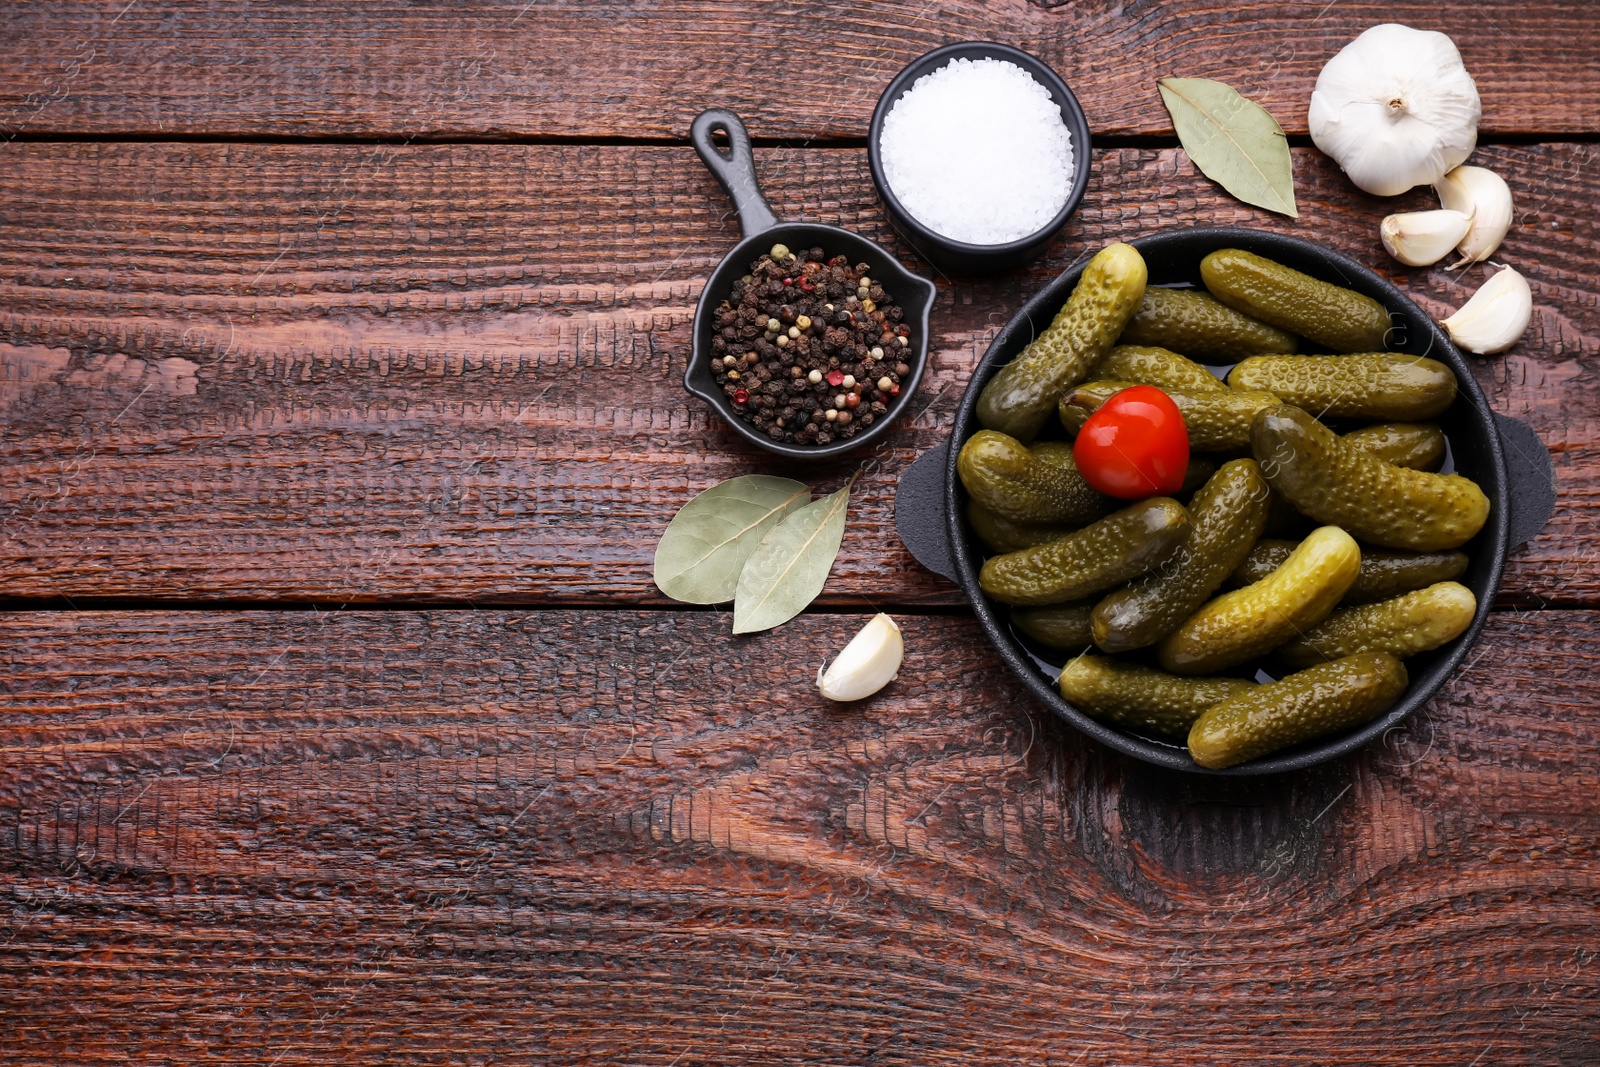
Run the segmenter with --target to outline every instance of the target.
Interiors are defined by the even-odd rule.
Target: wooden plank
[[[360,603],[425,598],[480,602],[663,603],[649,581],[653,544],[670,516],[693,492],[743,472],[791,473],[825,490],[843,483],[855,461],[787,466],[743,445],[680,387],[693,308],[706,278],[738,234],[721,193],[688,149],[556,146],[407,147],[71,144],[9,144],[0,171],[0,407],[0,596],[245,598]],[[891,522],[894,481],[913,457],[942,440],[974,364],[1011,311],[1073,257],[1108,241],[1190,224],[1246,224],[1308,235],[1380,267],[1440,315],[1462,302],[1482,277],[1395,267],[1375,238],[1380,215],[1425,198],[1380,202],[1356,194],[1316,152],[1297,151],[1303,218],[1295,224],[1223,198],[1176,151],[1120,150],[1100,155],[1086,204],[1048,256],[1029,270],[987,280],[940,280],[932,363],[914,424],[895,431],[858,487],[845,545],[823,604],[960,604],[954,587],[924,572],[901,548]],[[1502,254],[1531,278],[1539,308],[1530,334],[1510,355],[1479,361],[1478,376],[1496,409],[1528,419],[1555,452],[1562,499],[1554,523],[1512,565],[1506,590],[1517,602],[1600,603],[1591,548],[1597,534],[1600,242],[1584,177],[1600,148],[1543,144],[1480,153],[1513,182],[1520,213]],[[759,165],[778,213],[852,227],[914,261],[882,220],[860,150],[763,150]]]
[[[958,40],[995,40],[1019,46],[1049,61],[1076,90],[1098,135],[1171,135],[1153,83],[1163,75],[1218,77],[1258,100],[1292,133],[1304,133],[1307,103],[1321,64],[1371,24],[1390,21],[1447,32],[1455,39],[1484,98],[1484,132],[1581,134],[1600,130],[1600,34],[1584,0],[1440,6],[1427,0],[1328,0],[1104,4],[901,0],[825,8],[795,3],[753,4],[723,0],[668,0],[643,6],[614,0],[469,0],[427,5],[309,0],[283,5],[221,5],[202,0],[54,0],[0,6],[0,38],[8,42],[7,77],[0,87],[0,133],[410,138],[603,137],[685,138],[693,114],[713,104],[741,111],[761,137],[863,137],[878,95],[899,68],[931,48]]]
[[[1282,780],[1216,784],[1146,768],[1088,742],[1035,707],[965,617],[906,617],[907,666],[890,689],[860,706],[829,706],[814,694],[812,670],[859,625],[860,616],[810,615],[774,633],[734,642],[712,615],[672,612],[28,613],[0,617],[11,669],[0,680],[0,1003],[0,1057],[10,1062],[541,1063],[1290,1063],[1417,1065],[1593,1063],[1600,1055],[1600,772],[1591,756],[1600,740],[1600,614],[1565,610],[1496,615],[1472,664],[1416,719],[1364,753]]]

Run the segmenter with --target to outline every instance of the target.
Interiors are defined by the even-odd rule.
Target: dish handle
[[[932,572],[959,584],[945,513],[944,473],[948,458],[949,443],[945,442],[923,453],[901,474],[896,490],[894,508],[895,525],[902,542],[918,562]]]
[[[779,220],[761,193],[755,171],[751,142],[747,129],[737,114],[727,109],[711,108],[699,114],[691,124],[690,139],[698,155],[728,194],[738,214],[742,237],[749,237],[778,225]],[[713,134],[720,129],[729,140],[729,152],[724,156],[713,139]]]
[[[1550,520],[1556,505],[1555,473],[1551,454],[1530,425],[1522,420],[1495,412],[1494,417],[1500,438],[1508,476],[1509,519],[1509,547],[1516,547],[1534,538]]]

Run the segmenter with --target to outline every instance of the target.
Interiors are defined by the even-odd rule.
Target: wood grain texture
[[[854,461],[797,467],[749,449],[680,388],[692,312],[706,278],[738,235],[722,194],[688,149],[575,146],[12,145],[0,149],[0,596],[235,598],[245,600],[663,603],[648,576],[655,539],[691,493],[739,473],[786,473],[831,490],[847,478]],[[932,362],[911,423],[894,431],[857,488],[843,552],[822,603],[959,604],[955,588],[923,571],[901,548],[890,519],[895,478],[915,456],[942,439],[975,362],[1014,308],[1073,258],[1110,240],[1191,224],[1246,224],[1307,235],[1380,267],[1438,315],[1463,302],[1482,277],[1396,268],[1380,250],[1376,220],[1424,196],[1384,203],[1360,195],[1314,150],[1296,151],[1303,220],[1278,220],[1221,196],[1175,149],[1100,153],[1084,208],[1033,269],[989,280],[940,279]],[[1484,149],[1479,156],[1508,176],[1519,198],[1517,222],[1502,254],[1530,277],[1539,307],[1530,333],[1510,355],[1479,361],[1478,376],[1496,409],[1528,419],[1555,453],[1561,500],[1554,522],[1512,565],[1505,590],[1512,603],[1600,604],[1593,546],[1600,529],[1596,411],[1600,409],[1600,237],[1590,204],[1596,145]],[[883,221],[860,150],[763,149],[758,166],[779,215],[843,224],[914,260]]]
[[[1481,90],[1485,133],[1586,133],[1600,128],[1600,33],[1585,0],[1440,5],[1422,0],[1350,0],[1067,3],[902,0],[846,5],[670,0],[643,5],[612,0],[468,0],[426,5],[305,0],[293,3],[226,5],[200,0],[53,0],[0,5],[0,39],[8,41],[8,76],[0,87],[0,133],[427,138],[547,136],[685,138],[692,117],[708,105],[734,108],[761,137],[862,137],[883,86],[910,60],[942,43],[991,39],[1021,47],[1049,61],[1077,92],[1096,134],[1172,134],[1153,82],[1164,75],[1226,80],[1265,106],[1291,133],[1304,133],[1307,102],[1322,63],[1371,24],[1394,21],[1451,34]]]
[[[131,1063],[972,1064],[1592,1064],[1600,1054],[1600,774],[1592,757],[1600,736],[1600,614],[1568,610],[1496,615],[1469,667],[1409,726],[1354,757],[1282,780],[1215,783],[1154,771],[1086,741],[1033,706],[966,617],[904,617],[909,657],[899,680],[869,702],[840,709],[814,695],[813,669],[859,625],[859,616],[809,615],[773,634],[735,642],[719,614],[673,612],[37,613],[0,617],[9,668],[0,679],[0,1060],[53,1065]]]

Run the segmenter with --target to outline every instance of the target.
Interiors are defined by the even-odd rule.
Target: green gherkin
[[[1190,393],[1165,390],[1183,416],[1191,448],[1197,451],[1232,451],[1248,447],[1252,422],[1258,412],[1281,402],[1273,393],[1225,389]],[[1092,381],[1076,387],[1062,401],[1059,407],[1059,418],[1069,433],[1076,434],[1090,415],[1114,395],[1136,383],[1116,381]]]
[[[1031,547],[1058,539],[1073,531],[1073,526],[1066,524],[1048,524],[1019,522],[996,515],[975,500],[969,500],[966,512],[969,525],[991,551],[1003,553]]]
[[[1085,267],[1076,288],[1048,328],[989,381],[978,398],[977,417],[985,428],[1003,432],[1023,442],[1031,441],[1049,418],[1064,392],[1082,379],[1109,350],[1138,305],[1146,287],[1147,269],[1139,252],[1129,245],[1117,242],[1100,251]]]
[[[1096,594],[1156,567],[1175,552],[1190,533],[1190,520],[1183,506],[1171,498],[1159,497],[1141,501],[1055,542],[991,558],[983,565],[979,577],[980,588],[992,599],[1013,605],[1032,606],[1064,603]]]
[[[1226,463],[1196,495],[1188,507],[1192,525],[1191,536],[1166,564],[1124,589],[1108,594],[1093,610],[1094,643],[1108,652],[1120,652],[1150,646],[1173,631],[1196,611],[1239,564],[1259,536],[1266,518],[1269,489],[1254,460],[1242,459]]]
[[[1122,344],[1159,346],[1199,358],[1228,363],[1254,355],[1296,352],[1299,340],[1292,334],[1231,308],[1203,291],[1147,287],[1141,305],[1122,332]]]
[[[1463,633],[1470,625],[1478,608],[1475,595],[1457,582],[1443,582],[1384,601],[1339,610],[1298,639],[1279,649],[1276,657],[1293,667],[1306,667],[1360,652],[1383,651],[1401,659],[1419,652],[1437,648]]]
[[[1261,411],[1252,428],[1252,451],[1271,485],[1299,511],[1321,523],[1337,525],[1367,544],[1428,552],[1457,548],[1477,534],[1489,517],[1490,501],[1473,481],[1456,474],[1443,475],[1397,467],[1343,441],[1300,408],[1285,405]]]
[[[1365,652],[1301,671],[1211,706],[1195,722],[1188,735],[1188,748],[1197,765],[1210,769],[1221,769],[1254,759],[1274,751],[1367,723],[1392,707],[1408,685],[1407,669],[1394,656],[1381,652]]]
[[[1093,489],[1077,470],[1071,455],[1071,446],[1060,442],[1042,443],[1031,449],[1007,435],[983,429],[967,440],[957,457],[958,475],[971,498],[997,517],[1021,523],[1082,525],[1108,514],[1117,502]]]
[[[1235,248],[1212,252],[1201,261],[1201,277],[1207,289],[1221,302],[1254,318],[1319,343],[1337,352],[1368,352],[1384,350],[1390,323],[1389,313],[1380,303],[1366,296],[1317,279],[1258,255]]]
[[[1401,467],[1432,472],[1438,469],[1445,455],[1445,437],[1439,426],[1433,423],[1395,422],[1370,425],[1342,435],[1344,440],[1385,461]]]
[[[1192,494],[1204,485],[1217,471],[1218,465],[1214,460],[1202,457],[1191,456],[1186,468],[1183,480],[1178,491],[1178,495]]]
[[[1241,664],[1289,641],[1330,614],[1352,582],[1359,568],[1360,552],[1353,538],[1335,526],[1324,526],[1310,534],[1283,565],[1262,581],[1224,594],[1207,602],[1158,644],[1159,666],[1174,673],[1205,674]]]
[[[1117,344],[1091,371],[1094,378],[1152,385],[1162,389],[1187,393],[1212,392],[1228,389],[1227,385],[1203,366],[1182,355],[1164,348],[1125,344]]]
[[[1467,568],[1470,558],[1459,550],[1424,553],[1367,548],[1362,551],[1360,567],[1356,578],[1341,601],[1345,606],[1389,599],[1398,595],[1459,577]],[[1264,578],[1283,563],[1297,546],[1295,540],[1261,539],[1229,577],[1229,583],[1238,586],[1249,585]]]
[[[1014,627],[1033,640],[1050,648],[1068,652],[1077,653],[1089,648],[1093,643],[1091,617],[1094,603],[1091,599],[1077,603],[1029,608],[1014,608],[1011,613],[1011,620]]]
[[[1321,417],[1343,417],[1388,420],[1430,419],[1445,412],[1455,399],[1458,385],[1453,371],[1444,363],[1416,356],[1375,352],[1330,356],[1262,356],[1244,360],[1233,368],[1227,380],[1234,389],[1271,392],[1281,400]]]
[[[1062,697],[1089,716],[1125,729],[1167,736],[1184,737],[1196,719],[1211,706],[1258,688],[1254,682],[1235,678],[1200,678],[1184,677],[1104,657],[1081,654],[1065,666],[1057,682]]]

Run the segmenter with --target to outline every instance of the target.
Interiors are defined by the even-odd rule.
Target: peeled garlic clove
[[[822,696],[835,701],[851,701],[870,696],[895,678],[903,660],[904,646],[900,629],[888,615],[880,613],[865,625],[826,668],[819,668],[817,683]]]
[[[1442,209],[1389,215],[1381,222],[1380,235],[1384,248],[1395,258],[1408,266],[1428,266],[1445,257],[1466,235],[1472,223],[1472,217],[1457,210]]]
[[[1457,247],[1464,259],[1456,266],[1484,261],[1497,249],[1508,231],[1512,220],[1513,202],[1508,186],[1497,174],[1485,168],[1473,166],[1460,166],[1451,171],[1435,184],[1435,190],[1445,208],[1473,216],[1471,226]]]
[[[1530,324],[1532,307],[1531,291],[1524,277],[1513,268],[1505,267],[1488,280],[1456,313],[1441,322],[1456,344],[1474,353],[1484,355],[1502,352],[1514,345]]]

